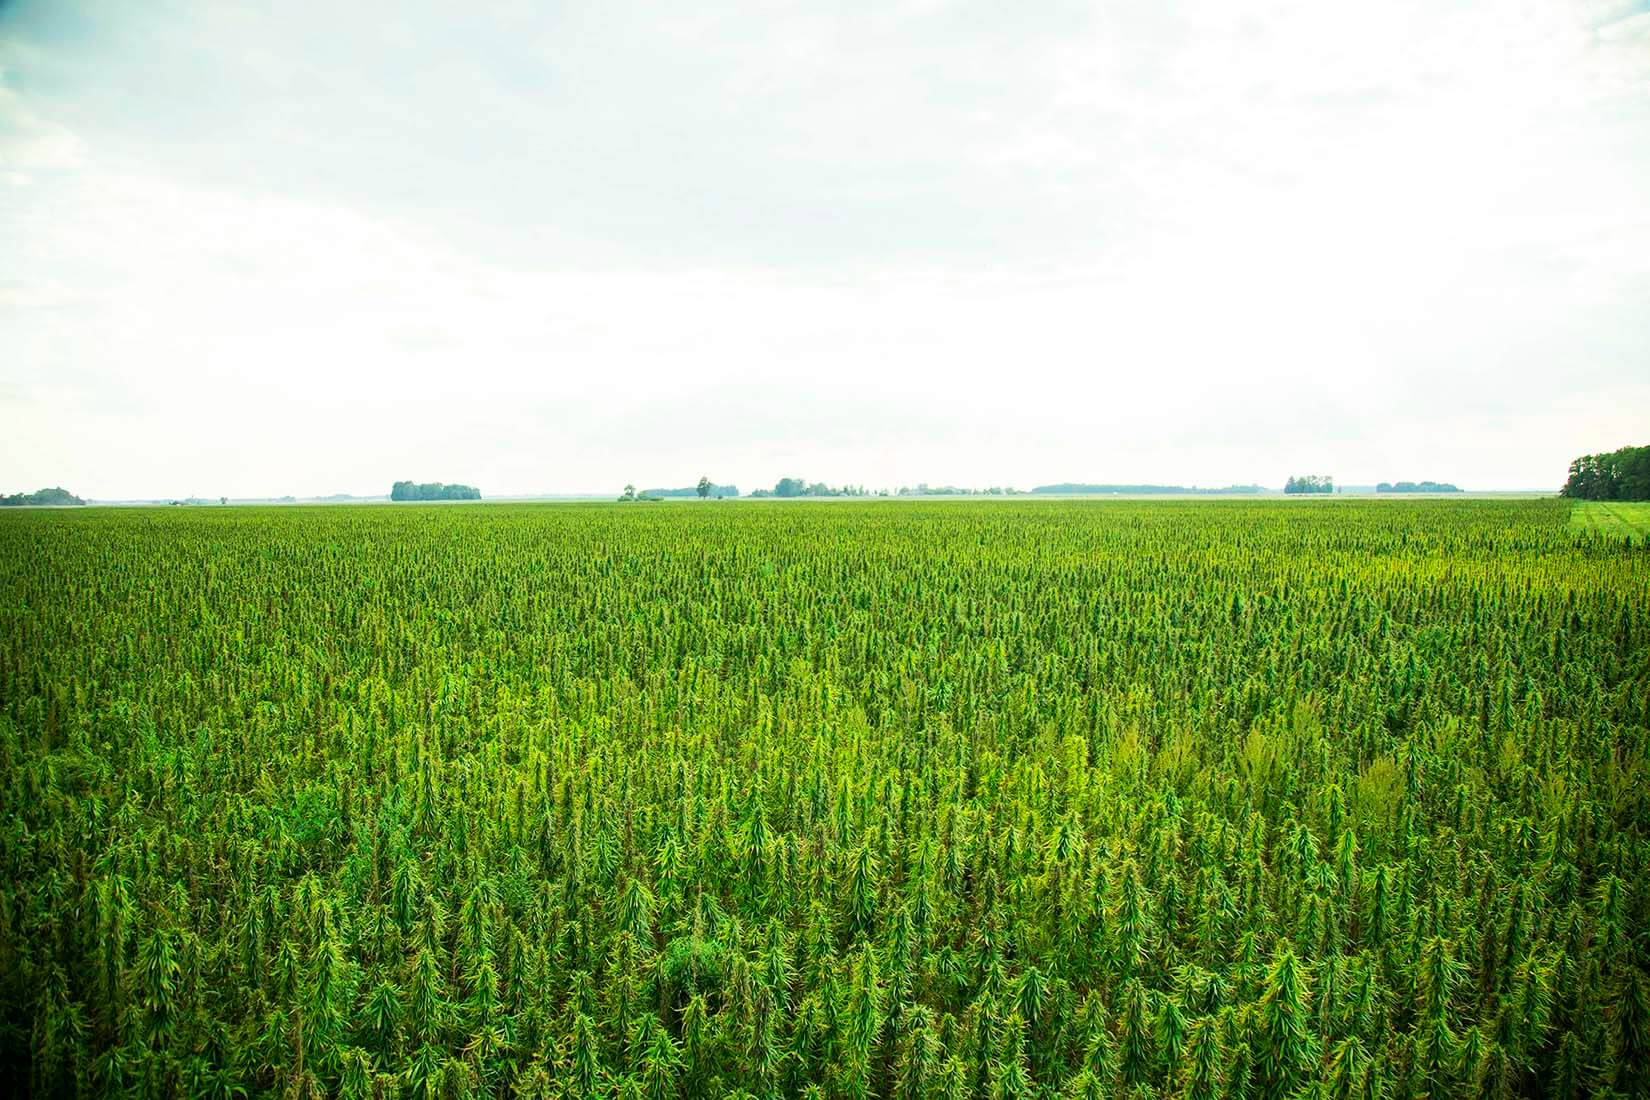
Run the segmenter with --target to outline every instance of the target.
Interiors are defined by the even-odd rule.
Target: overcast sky
[[[0,0],[0,492],[60,484],[94,498],[385,492],[393,479],[468,481],[493,494],[690,484],[702,473],[752,489],[785,475],[868,484],[1032,485],[1059,480],[1280,485],[1290,473],[1325,472],[1344,484],[1433,477],[1475,488],[1557,487],[1573,455],[1650,441],[1650,0],[1080,3],[872,2],[267,3]]]

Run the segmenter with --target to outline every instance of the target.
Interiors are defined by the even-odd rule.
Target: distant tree
[[[1610,453],[1583,456],[1571,462],[1568,479],[1560,492],[1562,496],[1574,499],[1593,500],[1620,500],[1625,501],[1650,500],[1650,446],[1623,447]]]
[[[398,481],[393,484],[390,499],[394,501],[476,500],[481,498],[480,491],[474,487],[460,484],[430,483],[416,483],[409,481]]]
[[[1038,486],[1029,491],[1034,494],[1093,495],[1226,495],[1257,494],[1264,490],[1258,484],[1204,488],[1191,487],[1176,485],[1072,483],[1068,482]],[[1005,491],[1012,495],[1015,491],[1011,488]]]
[[[220,496],[220,505],[227,505],[228,501],[226,496]]]
[[[752,497],[772,497],[791,498],[808,496],[815,497],[870,496],[870,492],[862,485],[845,485],[837,487],[824,482],[812,482],[799,478],[781,478],[771,490],[758,489],[750,493]],[[719,495],[738,496],[737,490],[732,486],[721,487],[712,485],[712,491]],[[724,487],[729,492],[723,493]]]
[[[1305,475],[1297,477],[1290,476],[1283,491],[1287,494],[1328,494],[1334,491],[1332,478],[1326,475]]]
[[[86,501],[60,487],[41,489],[33,493],[18,493],[0,496],[0,506],[84,505]]]
[[[714,498],[733,497],[739,496],[738,486],[731,484],[719,484],[703,479],[706,483],[702,488],[697,485],[673,488],[648,488],[636,490],[638,498],[645,496],[662,499],[669,498],[688,498],[706,496]]]
[[[1400,481],[1395,483],[1383,482],[1377,484],[1376,489],[1377,493],[1439,493],[1460,492],[1459,487],[1451,483],[1444,483],[1429,481],[1414,482],[1408,481]]]
[[[634,485],[627,483],[624,487],[622,494],[618,499],[621,502],[633,502],[636,498],[636,491]]]
[[[699,480],[696,486],[696,491],[701,500],[709,497],[713,486],[708,477],[702,476]]]

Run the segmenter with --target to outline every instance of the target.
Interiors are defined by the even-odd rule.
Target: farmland
[[[0,515],[0,1062],[33,1095],[447,1097],[1180,1097],[1645,1095],[1650,1086],[1650,730],[1650,555],[1643,540],[1599,537],[1559,500],[1225,501],[273,507]]]
[[[1650,539],[1650,503],[1623,501],[1582,501],[1575,504],[1571,519],[1573,525],[1580,529],[1597,532],[1609,536],[1624,536]]]

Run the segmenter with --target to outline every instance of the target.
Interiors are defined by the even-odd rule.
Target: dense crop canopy
[[[1644,1095],[1649,1087],[1650,559],[1642,545],[1571,529],[1561,501],[1335,501],[413,507],[27,513],[0,516],[0,1064],[38,1096],[463,1096],[1180,1097]]]

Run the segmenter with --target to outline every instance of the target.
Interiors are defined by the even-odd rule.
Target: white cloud
[[[67,129],[43,119],[16,93],[6,86],[7,71],[0,66],[0,179],[16,188],[31,183],[33,171],[71,168],[83,162],[84,148],[79,138]]]
[[[496,493],[690,481],[703,471],[750,486],[787,474],[856,482],[1270,481],[1311,466],[1354,481],[1433,476],[1486,487],[1555,484],[1572,453],[1628,442],[1650,410],[1642,366],[1650,340],[1650,54],[1635,5],[1397,3],[1368,8],[1282,3],[1241,10],[1214,2],[1091,13],[1075,6],[981,16],[965,6],[701,8],[667,17],[617,3],[454,24],[412,5],[388,23],[352,9],[329,41],[245,9],[157,8],[139,33],[120,7],[92,7],[94,30],[25,22],[0,53],[0,173],[14,184],[0,210],[1,463],[20,487],[59,482],[96,496],[368,491],[398,476],[474,479]]]

